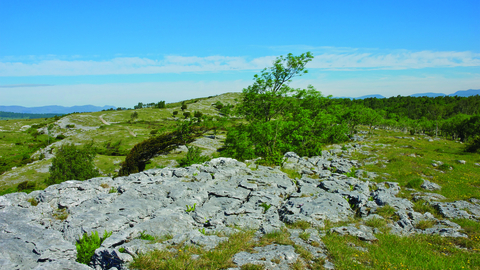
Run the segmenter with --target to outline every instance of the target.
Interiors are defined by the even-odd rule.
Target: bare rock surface
[[[336,148],[329,151],[325,150],[320,157],[303,158],[291,152],[286,154],[284,167],[302,174],[299,179],[292,179],[278,167],[250,166],[229,158],[217,158],[203,164],[182,168],[154,169],[114,179],[106,177],[90,179],[85,181],[67,181],[30,194],[17,193],[0,196],[0,269],[128,269],[128,263],[138,254],[154,249],[168,249],[173,245],[181,244],[196,245],[208,250],[227,240],[230,234],[246,228],[256,230],[258,236],[284,229],[285,225],[300,221],[310,223],[312,228],[305,230],[309,237],[300,237],[304,230],[288,229],[291,241],[307,250],[316,258],[327,258],[328,253],[321,239],[326,222],[348,222],[356,214],[364,220],[381,217],[376,214],[379,208],[389,206],[394,208],[399,219],[390,221],[391,232],[401,235],[420,233],[457,237],[465,237],[459,225],[447,220],[438,220],[430,213],[421,214],[413,210],[413,202],[396,196],[402,188],[395,182],[370,183],[368,178],[351,177],[352,170],[361,166],[358,162],[337,155],[346,155],[361,146],[351,145],[345,150]],[[300,258],[293,245],[272,245],[254,248],[254,253],[240,252],[232,258],[238,267],[248,263],[261,264],[267,269],[287,269]],[[480,205],[478,201],[438,202],[443,198],[432,193],[417,193],[417,197],[431,204],[446,218],[459,218],[480,219]],[[107,231],[112,233],[97,250],[88,266],[75,262],[77,253],[75,243],[85,233],[89,234],[96,231],[102,236]],[[365,241],[375,241],[375,229],[364,225],[357,226],[349,225],[330,229],[331,233],[354,235]],[[163,243],[149,244],[139,238],[142,233],[160,237],[170,236]],[[416,229],[416,225],[423,220],[434,220],[434,227],[423,230]],[[334,266],[327,259],[325,267],[331,270]],[[32,199],[39,203],[35,206],[31,204]],[[221,232],[222,236],[214,235]]]

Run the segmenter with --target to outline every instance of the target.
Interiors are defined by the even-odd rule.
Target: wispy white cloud
[[[0,61],[0,76],[46,76],[50,75],[61,76],[94,75],[127,74],[149,74],[195,72],[214,72],[244,70],[257,70],[270,66],[276,56],[267,56],[250,59],[246,57],[224,56],[209,56],[205,57],[191,56],[180,56],[170,55],[160,59],[156,59],[136,57],[118,57],[108,60],[96,61],[92,60],[56,59],[39,60],[35,62],[9,61]],[[306,67],[332,70],[383,69],[415,69],[431,67],[465,67],[480,66],[480,53],[467,52],[429,51],[421,51],[415,52],[403,50],[398,50],[390,52],[368,49],[324,47],[318,47],[313,50],[316,58]]]
[[[252,83],[250,80],[237,80],[233,81],[199,81],[165,82],[121,83],[98,84],[59,85],[40,87],[19,87],[12,91],[0,91],[0,97],[1,105],[18,105],[30,107],[34,106],[57,105],[69,106],[90,104],[100,106],[108,104],[123,107],[132,107],[138,102],[156,102],[163,100],[170,102],[185,100],[185,97],[193,98],[210,96],[227,92],[238,92]],[[305,88],[310,84],[325,95],[356,97],[371,94],[380,94],[386,97],[401,95],[410,95],[416,93],[432,92],[450,94],[459,90],[478,89],[480,85],[480,74],[466,78],[448,78],[438,75],[429,75],[427,76],[386,76],[385,78],[367,77],[344,79],[334,79],[323,77],[308,79],[299,78],[291,83],[292,87]]]

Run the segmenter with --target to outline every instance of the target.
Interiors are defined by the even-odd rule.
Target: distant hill
[[[375,94],[371,95],[365,95],[360,97],[352,98],[355,99],[359,99],[374,98],[385,98],[385,97],[379,94]]]
[[[0,111],[7,112],[21,113],[36,114],[67,114],[75,112],[95,112],[103,110],[106,110],[111,108],[116,109],[116,106],[104,106],[102,107],[90,105],[78,106],[66,107],[53,105],[51,106],[33,107],[11,106],[0,106]]]
[[[455,96],[467,97],[469,96],[480,95],[480,89],[470,89],[468,90],[458,91],[454,93],[449,95],[450,96]]]
[[[446,94],[441,93],[437,93],[430,92],[426,93],[421,93],[409,95],[412,97],[421,97],[425,96],[427,97],[431,97],[446,96]]]
[[[375,98],[385,98],[385,97],[379,94],[374,94],[372,95],[366,95],[358,97],[332,97],[335,98],[341,98],[358,99]]]
[[[456,96],[465,97],[477,95],[480,95],[480,89],[471,89],[467,90],[461,90],[454,93],[448,95],[443,93],[435,93],[431,92],[423,93],[418,93],[410,95],[412,97],[420,97],[425,96],[429,97],[448,96]],[[379,94],[374,94],[372,95],[366,95],[358,97],[333,97],[336,98],[345,98],[356,99],[377,98],[385,98],[385,97]]]
[[[429,97],[448,96],[458,96],[465,97],[477,95],[480,95],[480,89],[470,89],[468,90],[464,90],[458,91],[454,93],[448,95],[443,93],[433,93],[433,92],[414,94],[413,94],[409,96],[416,97],[420,97],[425,96]]]

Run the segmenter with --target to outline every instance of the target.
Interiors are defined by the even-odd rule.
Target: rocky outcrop
[[[125,269],[136,254],[155,249],[166,249],[180,243],[200,246],[206,249],[213,249],[239,228],[253,229],[260,235],[280,230],[287,224],[302,221],[312,224],[308,239],[300,238],[301,229],[288,229],[292,242],[310,252],[316,258],[327,258],[327,253],[319,233],[327,222],[351,221],[354,215],[365,220],[382,217],[377,214],[378,209],[387,206],[394,207],[397,218],[388,221],[392,233],[404,235],[419,233],[464,237],[460,226],[448,220],[438,220],[430,213],[423,214],[414,211],[412,201],[395,196],[402,190],[397,182],[372,183],[367,176],[361,180],[350,173],[361,164],[340,155],[348,153],[361,146],[350,145],[349,149],[324,151],[320,157],[302,158],[293,153],[286,153],[284,167],[301,175],[300,179],[292,179],[278,167],[274,168],[242,163],[230,158],[217,158],[200,165],[193,165],[187,168],[167,168],[150,170],[124,177],[113,178],[97,178],[84,181],[69,181],[27,194],[23,193],[8,194],[0,197],[0,269],[102,269]],[[239,267],[248,263],[261,264],[268,269],[286,269],[300,257],[292,246],[274,244],[255,248],[255,253],[239,252],[232,259]],[[105,231],[113,232],[96,251],[89,266],[76,263],[76,242],[82,234],[98,231],[101,237]],[[447,218],[461,218],[480,219],[480,205],[476,202],[461,201],[450,203],[439,202],[432,199],[429,203]],[[331,228],[331,233],[350,234],[366,241],[377,241],[373,233],[380,233],[377,229],[366,226],[364,221],[360,226],[351,225]],[[141,234],[170,237],[161,243],[149,244],[139,238]],[[416,225],[423,220],[434,220],[434,227],[420,230]],[[420,200],[424,196],[435,198],[434,193],[418,193]],[[326,260],[325,267],[332,268],[332,264]],[[224,236],[216,236],[215,232],[222,232]],[[31,202],[39,203],[34,207]]]

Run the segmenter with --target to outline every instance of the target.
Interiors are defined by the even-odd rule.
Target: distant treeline
[[[6,112],[0,111],[0,120],[17,119],[33,119],[46,118],[50,118],[63,115],[64,114],[36,114],[24,113],[20,113]]]
[[[349,99],[339,99],[339,102],[349,107],[356,105],[362,105],[380,112],[382,110],[385,114],[385,118],[397,120],[404,117],[415,120],[421,119],[424,117],[431,120],[443,119],[447,119],[459,114],[471,115],[480,114],[480,96],[478,95],[466,97],[454,96],[426,97],[396,96],[397,97],[383,98],[370,98],[353,100]]]

